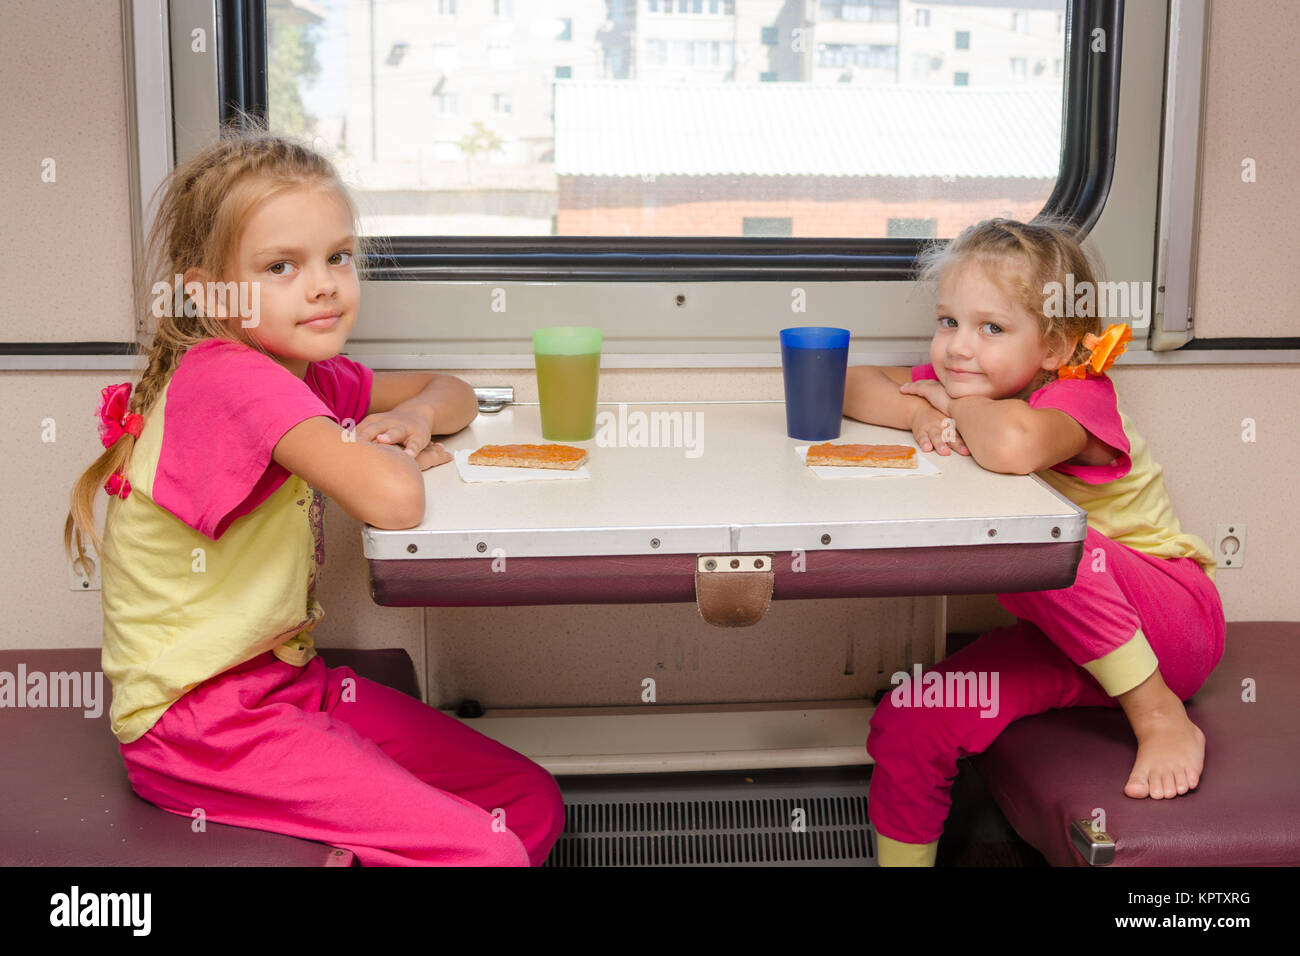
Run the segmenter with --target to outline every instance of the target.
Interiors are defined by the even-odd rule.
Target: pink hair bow
[[[97,414],[99,418],[99,436],[104,447],[110,447],[124,434],[129,434],[138,439],[142,431],[144,421],[143,416],[137,413],[127,413],[132,386],[129,382],[103,388]],[[130,485],[122,472],[118,470],[106,481],[105,488],[109,495],[117,495],[124,499],[130,494]]]

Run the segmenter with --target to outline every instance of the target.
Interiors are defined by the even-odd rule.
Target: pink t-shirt
[[[275,444],[296,424],[319,415],[346,427],[367,415],[374,373],[342,355],[309,366],[303,380],[254,348],[214,338],[190,347],[157,397],[126,466],[131,495],[109,498],[102,561],[103,671],[114,687],[110,715],[113,732],[122,745],[140,739],[175,701],[210,678],[268,651],[290,666],[305,667],[315,655],[313,633],[326,612],[315,596],[324,561],[324,494],[271,459]]]
[[[1120,453],[1110,465],[1095,466],[1059,463],[1051,466],[1051,470],[1076,477],[1089,484],[1102,484],[1127,476],[1131,466],[1131,443],[1122,423],[1113,382],[1107,377],[1089,372],[1087,379],[1057,379],[1040,388],[1029,396],[1027,403],[1034,408],[1054,408],[1069,415],[1085,430]],[[912,381],[938,378],[932,364],[911,367]]]
[[[270,456],[276,444],[291,428],[310,417],[325,416],[345,427],[358,423],[367,415],[374,373],[369,368],[342,355],[309,364],[303,380],[256,349],[226,340],[211,339],[190,348],[182,358],[169,383],[162,443],[153,485],[154,502],[211,539],[219,539],[231,522],[253,511],[285,482],[290,473]]]

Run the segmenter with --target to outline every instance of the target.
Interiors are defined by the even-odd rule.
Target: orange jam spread
[[[838,445],[830,443],[812,446],[808,451],[809,456],[821,456],[849,461],[862,461],[869,459],[880,461],[911,461],[915,455],[915,449],[909,446],[893,445],[851,444]]]
[[[481,447],[471,455],[471,461],[478,456],[494,458],[509,458],[525,460],[531,463],[570,463],[582,459],[587,454],[584,449],[564,445],[550,444],[545,445],[531,444],[512,444],[508,445],[489,445]]]

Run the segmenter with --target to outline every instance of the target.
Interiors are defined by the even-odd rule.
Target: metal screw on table
[[[1062,530],[1058,527],[1053,527],[1051,531],[1052,538],[1059,538]]]
[[[831,541],[831,536],[828,534],[823,534],[820,540],[823,545],[828,545]]]
[[[716,561],[712,559],[708,559],[705,563],[705,569],[711,571],[716,569]]]
[[[997,530],[992,528],[988,530],[988,537],[992,538],[997,536]]]
[[[485,542],[478,542],[476,546],[476,550],[481,553],[486,551],[487,549]]]
[[[731,568],[738,569],[740,563],[738,559],[733,559],[730,563]]]
[[[754,563],[755,568],[761,570],[764,565],[762,559],[756,559]]]
[[[413,544],[408,544],[407,549],[408,553],[416,553],[418,549],[417,544],[411,543]]]
[[[660,540],[657,538],[652,538],[650,544],[653,549],[656,549],[660,547]]]

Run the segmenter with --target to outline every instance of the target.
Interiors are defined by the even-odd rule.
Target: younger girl
[[[231,130],[169,176],[150,237],[146,297],[157,325],[140,382],[106,387],[98,414],[105,452],[76,483],[64,544],[86,562],[81,533],[88,533],[102,557],[103,669],[112,683],[111,725],[135,793],[177,815],[290,835],[350,849],[363,865],[541,865],[564,825],[564,808],[554,778],[536,763],[403,693],[324,662],[313,647],[312,631],[325,614],[315,595],[323,556],[323,491],[359,520],[386,528],[412,527],[424,514],[423,470],[451,459],[430,437],[462,430],[478,413],[473,389],[454,376],[378,373],[339,354],[360,312],[358,266],[364,268],[355,207],[332,165],[307,147],[266,133]],[[93,497],[102,485],[110,494],[103,542],[94,530]],[[184,298],[172,292],[173,277],[183,277]]]
[[[1067,309],[1053,290],[1097,290],[1089,261],[1065,224],[1025,224],[998,218],[971,226],[944,248],[936,246],[922,256],[922,279],[938,280],[938,322],[927,365],[909,368],[850,368],[844,414],[871,423],[911,429],[923,451],[968,454],[987,470],[1039,476],[1088,512],[1088,529],[1075,583],[1064,589],[996,595],[1019,621],[996,629],[936,665],[935,672],[999,673],[1000,699],[995,718],[976,707],[896,708],[888,693],[875,710],[866,746],[874,761],[868,803],[882,865],[933,865],[960,756],[983,752],[1010,722],[1051,709],[1081,706],[1122,707],[1138,740],[1136,762],[1123,790],[1130,798],[1171,798],[1196,788],[1204,763],[1204,735],[1188,718],[1181,702],[1197,692],[1222,655],[1226,622],[1214,579],[1215,560],[1202,539],[1181,532],[1157,464],[1117,402],[1113,382],[1103,373],[1131,335],[1126,325],[1112,325],[1102,337],[1094,309]]]

